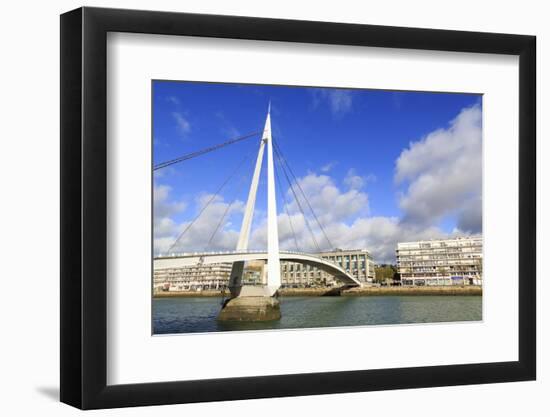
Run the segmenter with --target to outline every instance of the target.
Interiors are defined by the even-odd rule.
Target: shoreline
[[[336,288],[287,288],[279,290],[279,295],[287,297],[296,296],[388,296],[394,295],[437,296],[460,296],[467,295],[478,296],[482,295],[482,286],[425,286],[423,287],[372,287],[354,288],[343,290]],[[205,290],[199,292],[193,291],[163,292],[154,294],[152,298],[194,297],[222,297],[222,292],[218,290]]]

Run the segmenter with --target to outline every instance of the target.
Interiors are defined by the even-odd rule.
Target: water
[[[153,300],[153,322],[154,334],[188,333],[245,330],[285,329],[375,325],[464,321],[478,321],[482,319],[482,296],[356,296],[352,297],[280,297],[282,317],[280,321],[252,323],[240,323],[218,322],[216,319],[221,307],[221,299],[217,297],[197,297],[161,298]]]

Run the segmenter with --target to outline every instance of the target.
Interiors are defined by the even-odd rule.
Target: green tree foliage
[[[382,264],[375,266],[375,282],[382,283],[389,279],[389,280],[394,279],[398,279],[397,269],[395,265]]]

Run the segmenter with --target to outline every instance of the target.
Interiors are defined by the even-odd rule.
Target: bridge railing
[[[155,258],[156,259],[170,259],[188,257],[198,257],[222,255],[247,254],[251,254],[266,253],[266,250],[233,250],[235,251],[230,251],[200,252],[191,252],[173,253]],[[290,254],[307,256],[316,258],[328,264],[332,265],[336,268],[341,270],[346,275],[353,276],[344,267],[333,261],[311,253],[296,251],[280,251],[281,254]]]
[[[194,257],[211,256],[222,255],[245,254],[252,254],[265,253],[267,250],[236,250],[232,251],[226,251],[202,252],[191,252],[173,253],[155,258],[156,259],[162,259],[184,257]],[[288,254],[301,255],[310,257],[314,257],[325,262],[333,265],[338,268],[347,273],[347,271],[340,265],[330,260],[317,255],[305,252],[285,250],[286,251],[280,251],[281,254]]]
[[[168,258],[181,257],[204,256],[226,255],[237,254],[250,254],[265,253],[267,250],[235,250],[233,251],[224,251],[202,252],[187,252],[164,254],[157,257],[158,258]],[[311,256],[327,260],[317,255],[306,252],[294,251],[288,251],[280,251],[280,253],[289,254],[293,254]]]

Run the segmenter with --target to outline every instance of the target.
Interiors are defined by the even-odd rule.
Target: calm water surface
[[[216,318],[221,308],[221,298],[213,297],[197,297],[163,298],[153,300],[153,329],[155,334],[186,333],[223,331],[307,328],[364,325],[372,325],[466,321],[478,321],[482,319],[482,296],[367,296],[365,297],[280,297],[282,318],[278,321],[257,323],[238,323],[218,322]]]

